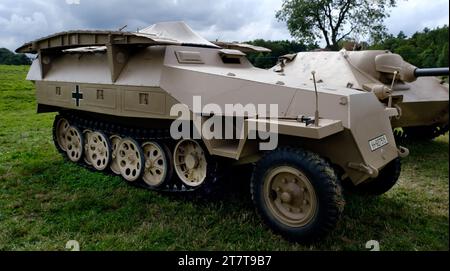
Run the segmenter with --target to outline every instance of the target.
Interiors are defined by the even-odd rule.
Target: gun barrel
[[[414,76],[417,77],[437,76],[449,76],[449,67],[444,67],[446,68],[423,68],[425,69],[418,68],[414,70]]]

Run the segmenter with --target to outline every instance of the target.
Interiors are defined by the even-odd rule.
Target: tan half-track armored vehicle
[[[412,138],[417,139],[432,139],[449,131],[449,85],[436,76],[449,76],[449,68],[438,68],[420,69],[403,60],[400,55],[380,50],[358,51],[348,51],[344,49],[338,52],[302,52],[280,57],[279,62],[272,70],[282,76],[288,76],[296,78],[298,84],[313,85],[306,72],[314,69],[319,75],[317,79],[320,87],[346,87],[362,91],[373,92],[386,107],[395,107],[399,109],[400,115],[392,119],[392,124],[395,129],[395,134],[398,139]]]
[[[382,106],[375,94],[344,87],[330,88],[315,88],[298,83],[294,77],[282,77],[271,71],[253,67],[242,52],[266,50],[248,45],[224,44],[222,48],[202,38],[181,22],[157,24],[137,32],[99,31],[71,31],[52,35],[23,45],[16,52],[39,54],[31,67],[27,78],[35,83],[38,113],[59,112],[54,121],[53,134],[56,148],[71,161],[98,171],[112,172],[123,177],[127,182],[140,184],[151,189],[165,191],[210,191],[217,182],[224,169],[235,165],[254,164],[250,190],[257,210],[263,219],[272,229],[288,238],[299,241],[311,240],[328,232],[334,227],[343,210],[344,202],[340,181],[347,178],[364,193],[383,194],[396,183],[400,173],[400,157],[407,155],[407,150],[396,145],[390,121],[400,113],[396,108]],[[191,117],[198,117],[187,137],[178,138],[173,135],[180,131],[171,127],[179,118],[170,112],[180,104],[184,104]],[[231,129],[232,138],[206,137],[202,127],[213,118],[232,120],[224,129]],[[203,103],[223,110],[229,105],[249,105],[244,112],[233,114],[212,114],[211,107],[206,106],[196,110],[195,96]],[[252,105],[274,105],[277,110],[250,111]],[[278,143],[271,148],[261,149],[262,143],[268,143],[274,137]],[[322,76],[312,70],[303,70],[303,77]],[[194,122],[187,118],[179,122],[183,124]],[[275,127],[276,130],[264,130],[259,127]],[[250,136],[260,133],[268,137]],[[202,136],[195,140],[194,133]]]

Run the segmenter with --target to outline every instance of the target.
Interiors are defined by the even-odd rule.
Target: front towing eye
[[[398,149],[398,154],[400,158],[404,158],[408,156],[410,153],[409,149],[406,148],[402,146],[399,146]]]

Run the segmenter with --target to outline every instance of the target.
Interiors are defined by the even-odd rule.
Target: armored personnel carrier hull
[[[137,33],[108,31],[71,31],[57,34],[28,43],[19,48],[18,52],[39,54],[30,69],[27,79],[35,82],[38,113],[57,112],[53,127],[53,134],[56,147],[66,159],[97,171],[110,172],[122,176],[125,180],[154,190],[207,193],[217,186],[224,171],[233,165],[254,164],[250,190],[256,207],[263,220],[275,231],[295,241],[308,241],[323,235],[332,229],[343,211],[344,203],[340,181],[347,178],[364,193],[382,194],[394,185],[400,175],[400,157],[407,155],[407,150],[396,145],[389,118],[399,115],[397,109],[381,105],[375,95],[347,88],[314,88],[300,84],[291,77],[282,78],[273,72],[253,67],[242,52],[261,48],[235,45],[226,49],[205,40],[196,34],[183,22],[156,24]],[[231,137],[209,136],[212,127],[231,132]],[[243,109],[230,113],[226,110],[229,105]],[[179,135],[185,124],[189,125],[187,134]],[[184,111],[174,110],[181,107],[189,112],[182,117]],[[257,105],[258,111],[251,111],[252,105]],[[311,77],[315,74],[305,70]]]
[[[392,127],[397,128],[395,132],[398,138],[432,139],[448,132],[449,110],[449,85],[435,76],[449,76],[449,68],[419,69],[406,62],[398,55],[383,50],[361,51],[349,51],[343,50],[339,52],[302,52],[281,57],[278,64],[273,70],[281,75],[296,78],[298,84],[312,85],[310,79],[304,72],[312,69],[317,71],[319,84],[324,87],[348,87],[356,90],[374,92],[383,104],[399,108],[400,115],[392,119]],[[397,73],[394,78],[393,73]]]

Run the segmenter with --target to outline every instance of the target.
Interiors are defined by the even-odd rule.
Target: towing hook
[[[363,163],[359,163],[349,162],[347,165],[348,167],[353,169],[364,173],[368,175],[372,178],[374,178],[378,177],[379,173],[379,170],[376,168],[370,165],[367,165]]]
[[[399,146],[398,149],[398,154],[400,158],[404,158],[408,156],[410,152],[409,149],[405,148],[406,147]]]

